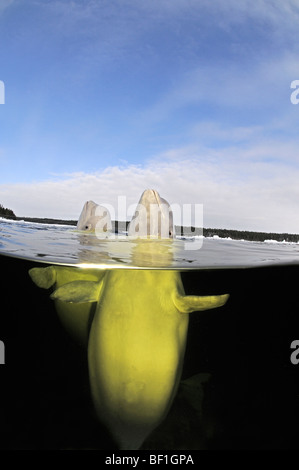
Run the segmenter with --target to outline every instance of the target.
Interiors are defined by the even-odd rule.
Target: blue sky
[[[91,199],[100,204],[117,204],[117,196],[126,196],[129,204],[137,203],[143,189],[154,187],[172,204],[203,204],[204,227],[212,227],[299,233],[299,106],[291,103],[291,81],[299,79],[299,2],[294,0],[251,1],[243,0],[97,0],[2,0],[0,7],[0,78],[5,86],[5,104],[0,104],[0,203],[13,209],[17,215],[77,219],[85,201]]]

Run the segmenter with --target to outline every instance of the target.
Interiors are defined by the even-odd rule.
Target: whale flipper
[[[59,300],[63,302],[75,303],[98,302],[99,298],[102,287],[102,282],[94,281],[78,281],[80,280],[65,284],[61,287],[54,291],[52,295],[51,294],[51,299],[55,300]]]
[[[90,292],[86,297],[89,298],[84,300],[83,291],[79,288],[81,282],[88,284],[94,282],[99,287],[106,274],[106,270],[92,269],[84,269],[71,267],[57,266],[51,266],[43,268],[33,268],[29,270],[29,274],[34,283],[41,288],[48,289],[53,286],[55,290],[52,295],[58,316],[63,325],[76,341],[87,346],[90,327],[94,312],[94,306],[91,302],[98,300],[91,300]],[[74,283],[80,283],[74,285],[78,287],[77,297],[70,293],[70,288],[66,286]],[[69,300],[63,300],[63,294],[65,298]]]
[[[56,271],[54,266],[48,266],[50,267],[42,268],[33,268],[29,270],[29,274],[32,280],[38,287],[46,289],[50,288],[56,281]]]
[[[175,295],[173,300],[176,307],[180,312],[185,313],[190,313],[194,311],[202,311],[220,307],[224,305],[227,301],[229,297],[229,294],[222,294],[224,295],[204,296],[196,296],[192,295],[188,296],[180,295]]]

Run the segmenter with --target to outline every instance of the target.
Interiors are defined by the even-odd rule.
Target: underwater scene
[[[0,332],[2,360],[0,367],[1,398],[0,407],[1,431],[1,449],[89,449],[106,450],[129,449],[152,450],[255,449],[298,449],[297,426],[299,415],[299,356],[295,354],[299,344],[299,327],[297,298],[299,271],[299,245],[294,243],[264,243],[202,238],[147,241],[127,240],[125,234],[117,234],[113,240],[98,239],[90,233],[77,232],[76,227],[54,226],[1,219],[0,224],[1,307]],[[120,332],[114,333],[114,320],[131,308],[133,298],[137,306],[136,318],[122,320]],[[135,364],[134,372],[118,364],[117,347],[126,340],[127,349],[122,354]],[[108,321],[99,327],[101,342],[94,339],[99,304]],[[173,327],[167,311],[173,309],[172,300],[180,313],[176,317],[184,323]],[[167,312],[148,321],[146,315],[154,310],[157,300]],[[149,398],[145,394],[144,371],[149,378]],[[121,388],[114,389],[114,376],[120,377]],[[137,355],[145,369],[138,373]],[[173,340],[169,335],[173,328],[177,328]],[[128,438],[131,423],[135,430]],[[144,352],[138,354],[140,342]],[[149,364],[156,361],[153,371]],[[177,360],[179,348],[183,351]],[[115,423],[115,405],[118,411]]]
[[[153,464],[202,463],[203,451],[238,450],[299,450],[299,183],[299,0],[213,0],[0,0],[0,450],[96,450],[100,457],[97,464]]]

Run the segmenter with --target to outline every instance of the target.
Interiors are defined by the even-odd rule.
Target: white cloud
[[[18,216],[50,217],[68,219],[77,219],[86,200],[91,199],[100,204],[110,204],[118,210],[118,196],[126,196],[126,207],[137,203],[142,192],[147,188],[154,188],[172,204],[203,204],[204,212],[204,227],[212,227],[281,232],[299,233],[299,190],[298,186],[299,168],[294,159],[297,149],[296,145],[278,148],[264,143],[253,148],[242,149],[235,147],[223,150],[209,150],[208,154],[202,149],[190,148],[169,151],[157,157],[143,166],[110,167],[101,172],[91,174],[81,173],[69,174],[51,181],[23,184],[0,185],[0,201],[3,205],[13,209]],[[289,155],[288,160],[278,159],[286,151]]]

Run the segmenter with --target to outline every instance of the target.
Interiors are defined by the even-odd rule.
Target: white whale
[[[51,297],[62,310],[66,307],[65,325],[68,330],[84,337],[87,344],[89,376],[92,400],[98,417],[111,433],[120,449],[129,450],[140,448],[145,440],[167,415],[177,391],[181,377],[188,331],[189,313],[216,308],[224,305],[228,299],[228,294],[206,296],[186,295],[179,271],[159,269],[112,269],[104,270],[71,268],[50,266],[46,268],[34,268],[30,270],[30,276],[39,287],[47,288],[55,286]],[[129,230],[135,237],[141,234],[135,248],[144,250],[149,245],[156,245],[163,255],[164,242],[143,240],[152,236],[160,238],[168,233],[169,243],[172,243],[173,231],[172,215],[169,214],[169,205],[155,190],[146,190],[140,200]],[[150,210],[158,219],[151,223]],[[81,305],[82,325],[79,321],[80,314]],[[91,312],[90,305],[94,306]]]
[[[173,238],[175,234],[173,222],[173,215],[169,204],[165,199],[161,198],[158,192],[152,189],[146,189],[143,193],[139,201],[134,215],[128,227],[128,236],[136,238]]]
[[[102,232],[109,234],[112,229],[111,219],[109,211],[103,206],[97,204],[93,201],[89,200],[84,205],[77,224],[77,230],[90,231],[96,230],[97,234]]]

